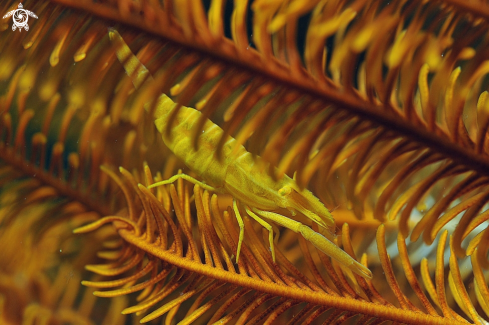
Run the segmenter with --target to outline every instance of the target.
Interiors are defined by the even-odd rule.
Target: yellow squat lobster
[[[199,181],[185,174],[178,174],[165,181],[153,184],[149,188],[172,183],[180,177],[207,190],[217,193],[226,193],[233,196],[233,206],[240,229],[236,257],[238,262],[244,235],[244,224],[237,205],[244,206],[247,213],[269,231],[269,238],[273,261],[275,257],[272,226],[262,219],[266,219],[300,234],[320,250],[333,258],[345,267],[363,277],[370,279],[372,275],[370,270],[355,260],[330,240],[334,238],[334,219],[329,211],[312,192],[306,189],[301,190],[294,180],[286,175],[279,180],[274,180],[263,167],[264,161],[259,157],[254,157],[242,145],[235,149],[236,140],[228,135],[223,150],[222,159],[216,159],[215,148],[223,135],[223,130],[217,125],[207,119],[203,128],[203,133],[199,138],[201,149],[195,150],[193,144],[193,129],[201,117],[201,113],[195,109],[178,105],[163,93],[158,99],[154,117],[156,126],[168,148],[205,182]],[[109,29],[110,41],[115,45],[118,59],[123,64],[127,74],[133,79],[133,83],[137,88],[149,76],[149,72],[131,51],[117,31]],[[298,212],[325,228],[329,239],[297,221],[273,212],[283,207],[294,215]],[[175,118],[170,121],[175,109],[179,109]]]

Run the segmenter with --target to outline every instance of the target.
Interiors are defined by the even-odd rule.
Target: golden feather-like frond
[[[12,17],[0,22],[0,321],[7,324],[108,323],[140,322],[306,324],[339,323],[484,324],[489,320],[488,257],[489,146],[488,49],[489,5],[483,1],[404,1],[336,0],[230,1],[26,0],[22,5],[39,17],[28,21],[30,31],[11,31]],[[164,145],[152,119],[158,94],[167,93],[175,102],[202,111],[201,126],[194,129],[192,139],[196,149],[207,117],[254,154],[276,167],[272,177],[294,176],[300,186],[311,190],[332,211],[337,227],[336,243],[374,272],[372,281],[348,273],[300,236],[286,229],[276,229],[276,264],[271,258],[267,233],[253,220],[245,217],[245,239],[239,263],[235,263],[238,228],[229,196],[213,194],[179,180],[176,186],[146,188],[155,182],[167,179],[184,167]],[[135,90],[130,77],[126,75],[106,32],[114,27],[155,78]],[[1,2],[0,14],[17,9],[18,2]],[[215,149],[216,160],[221,157],[225,136]]]

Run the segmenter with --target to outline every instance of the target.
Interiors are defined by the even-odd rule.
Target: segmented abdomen
[[[223,187],[228,166],[244,155],[250,155],[242,145],[233,156],[232,153],[236,140],[229,136],[222,150],[222,159],[220,160],[216,157],[217,145],[225,132],[218,126],[207,119],[203,127],[202,133],[198,135],[198,147],[195,151],[194,144],[195,131],[199,120],[202,116],[201,112],[189,107],[181,106],[175,103],[167,95],[161,95],[159,100],[155,114],[155,124],[162,136],[164,142],[173,153],[179,158],[193,171],[197,174],[208,184],[218,189]],[[178,114],[170,126],[170,120],[175,109],[178,109]],[[167,128],[171,129],[169,134]]]
[[[222,160],[218,160],[216,154],[218,144],[224,133],[222,129],[207,119],[203,127],[203,133],[198,135],[198,149],[194,150],[195,129],[199,128],[197,124],[202,115],[199,111],[192,108],[178,105],[167,96],[163,94],[158,99],[154,116],[156,125],[167,147],[204,181],[218,190],[224,187],[225,177],[229,166],[237,164],[247,169],[244,174],[249,175],[255,167],[253,157],[242,145],[232,154],[237,141],[228,135],[221,154]],[[116,53],[119,60],[123,65],[126,72],[132,79],[134,86],[138,89],[144,82],[153,80],[149,72],[131,51],[117,31],[109,29],[109,38],[117,45]],[[172,124],[170,121],[176,108],[178,113]],[[145,105],[145,109],[149,112],[149,105]],[[170,133],[167,132],[170,127]]]

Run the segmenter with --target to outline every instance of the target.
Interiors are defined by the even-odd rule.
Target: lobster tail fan
[[[118,32],[113,28],[109,28],[108,32],[109,38],[112,44],[114,44],[115,52],[118,59],[123,65],[126,72],[128,76],[130,76],[136,89],[140,88],[143,83],[147,80],[153,80],[149,72],[143,64],[139,60],[131,51]]]

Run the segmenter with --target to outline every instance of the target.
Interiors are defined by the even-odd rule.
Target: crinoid
[[[398,324],[485,324],[489,319],[488,257],[489,243],[489,158],[488,37],[489,5],[482,1],[391,1],[297,0],[269,1],[73,0],[25,1],[23,7],[37,14],[27,32],[13,33],[8,18],[0,22],[0,318],[1,324],[125,324],[129,323],[310,324]],[[222,160],[228,137],[265,162],[263,171],[273,179],[294,178],[299,190],[308,189],[333,213],[335,228],[334,244],[373,273],[372,279],[354,274],[316,248],[302,236],[269,220],[275,237],[252,217],[252,209],[231,203],[235,197],[182,180],[155,188],[151,185],[183,172],[201,181],[199,174],[179,161],[165,145],[153,119],[162,93],[177,104],[175,112],[191,106],[200,112],[185,138],[189,150],[199,151],[209,120],[223,130],[208,158]],[[129,49],[148,70],[125,73],[129,62],[117,59],[117,47],[109,39],[108,30],[116,29]],[[273,213],[307,225],[315,233],[325,233],[325,228],[292,209],[279,209]],[[14,10],[19,2],[1,1],[0,14]],[[238,262],[236,256],[240,233],[244,236]],[[241,232],[236,220],[239,211],[246,231]]]

